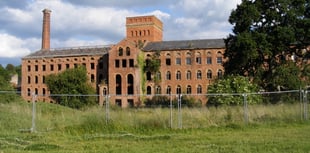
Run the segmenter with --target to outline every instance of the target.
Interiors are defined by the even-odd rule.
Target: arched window
[[[197,72],[197,79],[202,79],[202,73],[199,69]]]
[[[186,65],[191,65],[191,53],[189,52],[187,52],[186,57]]]
[[[39,89],[35,88],[35,95],[38,95],[38,90]]]
[[[151,90],[151,86],[147,86],[147,95],[150,95],[152,91]]]
[[[212,79],[212,72],[213,71],[209,70],[207,72],[207,79]]]
[[[45,76],[42,76],[42,83],[45,83]]]
[[[156,94],[161,94],[161,87],[160,86],[156,86],[155,88],[156,90]]]
[[[31,82],[31,77],[29,76],[28,75],[27,80],[28,84],[32,83]]]
[[[121,75],[116,75],[116,94],[118,95],[122,94],[122,80]]]
[[[149,71],[147,71],[146,74],[147,80],[150,81],[152,80],[151,72]]]
[[[91,74],[91,82],[94,83],[95,81],[95,75],[93,74]]]
[[[103,95],[107,95],[107,88],[103,88]]]
[[[222,57],[223,56],[221,52],[219,50],[217,53],[217,64],[222,64],[223,61],[221,60],[223,60]]]
[[[123,48],[121,47],[119,47],[118,54],[118,56],[123,56]]]
[[[130,94],[128,95],[133,94],[134,94],[134,78],[132,74],[128,74],[127,79],[127,86],[128,84],[127,89],[127,94]]]
[[[166,90],[166,94],[171,94],[171,86],[167,86]]]
[[[171,75],[170,71],[167,71],[166,76],[166,80],[171,80]]]
[[[27,96],[31,96],[31,91],[29,87],[27,90]]]
[[[212,64],[212,57],[211,52],[208,52],[207,55],[206,64]]]
[[[161,80],[161,74],[162,73],[158,72],[156,74],[156,80]]]
[[[176,93],[179,94],[181,94],[181,86],[179,84],[176,89]]]
[[[197,94],[201,94],[202,92],[202,87],[203,86],[199,85],[197,87]]]
[[[191,86],[189,84],[187,87],[187,94],[191,94]]]
[[[179,71],[177,71],[176,76],[176,80],[181,80],[181,72]]]
[[[202,63],[201,60],[201,54],[202,53],[199,52],[195,53],[196,58],[195,56],[196,60],[196,64],[201,64]]]
[[[43,87],[42,92],[42,93],[44,97],[46,93],[46,89],[44,88]]]
[[[191,80],[191,71],[188,70],[186,74],[186,76],[187,80]]]
[[[218,70],[218,78],[222,78],[223,76],[223,71],[222,70]]]
[[[130,48],[128,47],[126,47],[126,56],[130,56]]]
[[[169,53],[167,53],[166,56],[166,65],[169,66],[171,65],[171,58]]]
[[[38,84],[38,76],[35,76],[35,83]]]

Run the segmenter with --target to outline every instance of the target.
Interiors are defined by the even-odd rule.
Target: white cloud
[[[29,47],[27,42],[21,39],[11,35],[5,34],[0,34],[0,57],[9,57],[7,58],[14,57],[21,57],[26,55],[30,53],[30,50],[27,48]]]

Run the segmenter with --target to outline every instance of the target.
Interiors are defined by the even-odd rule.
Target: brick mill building
[[[116,44],[107,46],[80,47],[52,49],[50,49],[50,10],[46,9],[43,12],[42,49],[22,58],[22,80],[21,89],[23,98],[30,101],[33,93],[38,95],[37,100],[45,102],[53,102],[50,96],[50,92],[45,84],[45,77],[50,74],[58,73],[82,64],[86,67],[89,80],[94,88],[96,88],[99,96],[99,104],[103,104],[105,94],[109,94],[109,102],[124,107],[140,105],[144,97],[149,98],[157,94],[169,95],[186,94],[190,94],[195,95],[197,100],[204,104],[206,101],[206,97],[201,95],[207,93],[207,87],[215,79],[222,76],[224,72],[222,65],[225,46],[223,39],[206,39],[192,40],[170,41],[163,41],[163,24],[159,19],[153,16],[126,17],[126,37]],[[160,64],[159,71],[154,73],[143,69],[143,63],[147,64],[149,60],[153,60],[154,55],[157,55],[156,59]]]

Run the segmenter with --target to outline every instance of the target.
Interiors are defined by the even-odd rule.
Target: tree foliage
[[[57,74],[52,74],[46,77],[46,83],[50,91],[51,95],[59,95],[57,96],[52,96],[53,99],[59,104],[73,108],[81,108],[85,106],[92,105],[96,104],[96,100],[94,97],[88,96],[95,94],[95,90],[88,82],[87,72],[85,67],[80,66],[80,67],[75,68],[73,69],[69,69],[61,73]]]
[[[233,34],[231,34],[225,39],[226,49],[224,56],[228,58],[228,62],[224,63],[225,74],[232,75],[240,75],[247,76],[251,78],[266,90],[275,90],[279,86],[280,86],[286,89],[296,89],[296,84],[301,85],[309,82],[300,83],[300,76],[306,77],[303,72],[305,68],[306,64],[301,63],[309,57],[309,48],[307,49],[310,43],[310,21],[309,17],[310,15],[309,0],[281,0],[277,1],[261,0],[242,0],[242,3],[236,9],[232,11],[230,16],[229,21],[233,26]],[[283,81],[284,79],[297,81],[298,83],[294,82],[290,83]],[[293,70],[289,70],[286,66],[293,68]],[[285,76],[283,79],[280,75]],[[287,62],[289,61],[293,61],[293,63]],[[303,79],[301,80],[305,81],[308,79]]]
[[[243,104],[244,100],[244,98],[242,94],[248,94],[247,97],[247,101],[250,105],[251,104],[261,103],[262,100],[260,95],[253,95],[249,94],[250,93],[254,93],[259,91],[259,89],[257,85],[250,82],[248,78],[241,76],[226,76],[226,78],[220,79],[208,87],[208,94],[216,94],[213,96],[209,96],[208,99],[208,105],[213,105],[217,106],[222,105],[238,105]],[[222,95],[217,95],[217,94],[221,94]]]
[[[0,67],[0,91],[4,91],[4,93],[1,93],[0,96],[0,102],[4,102],[6,103],[10,102],[15,101],[20,98],[20,97],[13,93],[15,89],[14,88],[10,82],[11,78],[11,76],[17,73],[21,73],[19,72],[21,71],[16,68],[21,66],[19,66],[15,67],[14,65],[10,64],[8,64],[5,69],[1,64]]]

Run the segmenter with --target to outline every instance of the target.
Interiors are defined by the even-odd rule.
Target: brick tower
[[[127,17],[126,20],[126,38],[136,43],[142,42],[143,43],[147,41],[151,42],[158,41],[162,41],[163,35],[163,24],[159,19],[154,16],[139,16],[137,17]]]

